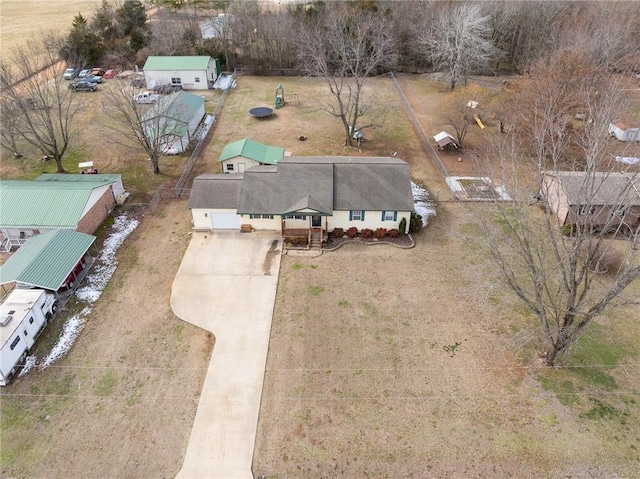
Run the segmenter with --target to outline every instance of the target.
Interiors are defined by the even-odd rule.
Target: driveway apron
[[[172,285],[171,306],[175,314],[183,320],[212,332],[216,339],[185,457],[178,479],[253,479],[251,468],[271,325],[277,287],[281,250],[281,237],[272,232],[241,233],[236,231],[195,232]]]

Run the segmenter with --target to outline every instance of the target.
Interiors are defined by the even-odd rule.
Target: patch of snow
[[[423,227],[427,226],[430,217],[436,215],[436,211],[434,203],[429,198],[429,192],[423,187],[412,182],[411,185],[414,202],[414,208],[417,214],[421,215],[422,219]]]
[[[138,226],[139,221],[124,214],[115,218],[111,232],[105,241],[101,252],[91,273],[86,278],[87,285],[76,291],[76,297],[91,304],[97,301],[115,271],[118,264],[116,257],[116,252],[130,233]],[[91,313],[91,309],[88,305],[78,314],[73,316],[66,321],[59,339],[47,356],[39,365],[39,369],[43,370],[68,352],[77,337],[82,330],[86,321],[86,317]],[[24,374],[36,365],[36,356],[29,356],[21,374]]]
[[[21,377],[26,374],[32,369],[33,369],[36,364],[37,360],[36,356],[27,356],[25,363],[23,367],[18,376],[19,377]]]
[[[63,330],[57,342],[47,356],[39,366],[39,370],[44,370],[55,361],[66,354],[83,328],[85,323],[85,317],[91,312],[90,308],[86,307],[78,314],[73,316],[66,321],[63,327]]]
[[[237,83],[233,77],[229,75],[219,75],[219,76],[214,83],[213,86],[214,89],[218,89],[225,90],[230,87],[235,89]]]
[[[129,218],[125,213],[115,218],[112,228],[113,232],[108,237],[105,241],[101,254],[97,258],[96,265],[86,279],[87,285],[77,290],[76,295],[79,299],[93,304],[97,301],[116,269],[118,264],[116,257],[117,250],[122,244],[128,235],[135,230],[139,223],[137,219]]]

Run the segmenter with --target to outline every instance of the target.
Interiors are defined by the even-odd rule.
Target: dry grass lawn
[[[640,329],[637,310],[621,309],[602,317],[586,334],[565,368],[553,372],[539,367],[535,322],[500,285],[483,249],[477,245],[477,213],[473,205],[448,202],[446,188],[414,134],[387,77],[371,81],[368,96],[388,109],[384,127],[366,131],[362,149],[344,149],[341,125],[317,108],[326,91],[321,82],[300,78],[262,78],[240,77],[224,108],[212,138],[196,168],[198,173],[217,172],[217,159],[225,144],[246,137],[282,147],[297,155],[388,155],[393,151],[410,164],[412,178],[425,184],[439,200],[437,217],[416,238],[416,248],[404,251],[388,245],[348,245],[318,258],[283,256],[254,461],[254,472],[274,479],[325,477],[640,477],[640,442],[638,352]],[[8,477],[174,477],[182,463],[214,338],[174,317],[169,306],[170,286],[189,239],[190,219],[185,200],[165,201],[154,216],[146,216],[118,254],[120,266],[70,353],[45,372],[33,371],[0,392],[2,429],[2,475]],[[175,182],[187,157],[164,158],[160,177],[151,175],[147,161],[138,153],[118,147],[101,128],[100,100],[104,89],[95,95],[78,96],[88,103],[66,164],[71,172],[78,161],[96,160],[101,172],[121,172],[136,201],[147,201],[156,186]],[[439,86],[419,76],[407,78],[425,130],[436,127],[435,113],[443,97]],[[0,167],[3,178],[33,178],[49,166],[31,154],[21,164],[4,158]],[[272,106],[277,85],[282,83],[289,103],[270,120],[260,121],[248,116],[251,106]],[[63,314],[46,330],[36,354],[42,353],[56,341]],[[208,110],[214,108],[217,92],[209,92]],[[298,93],[301,105],[293,105],[291,94]]]
[[[52,1],[48,0],[0,0],[0,57],[5,60],[10,50],[18,46],[24,46],[26,38],[33,38],[43,31],[55,30],[60,33],[70,31],[73,17],[80,12],[87,18],[91,17],[93,13],[101,4],[101,0],[55,0],[55,8],[51,8]]]

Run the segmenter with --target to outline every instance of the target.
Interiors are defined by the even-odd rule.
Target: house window
[[[226,164],[226,170],[229,171],[234,171],[234,165],[232,164]]]
[[[306,215],[287,215],[286,217],[285,215],[285,219],[291,219],[302,220],[306,220]]]
[[[249,215],[250,219],[273,219],[274,217],[274,215],[268,214],[251,214]]]
[[[181,85],[181,78],[179,77],[172,77],[171,80],[172,85]]]
[[[627,213],[628,207],[629,206],[621,205],[616,205],[616,206],[612,208],[612,215],[615,216],[623,216]]]
[[[382,214],[382,221],[396,221],[397,219],[397,211],[383,211]]]
[[[10,350],[14,350],[15,346],[16,347],[20,340],[20,336],[17,336],[13,341],[10,346]]]
[[[353,210],[351,211],[350,212],[350,221],[364,221],[365,217],[365,212],[362,210]]]
[[[590,215],[594,214],[596,209],[595,205],[583,205],[579,207],[579,215],[584,216]]]
[[[29,320],[29,324],[33,324],[34,320],[33,317],[30,317]]]
[[[25,337],[28,336],[28,335],[26,328],[23,332]]]
[[[198,83],[200,82],[200,78],[199,77],[195,77],[194,81],[196,82],[194,83]]]

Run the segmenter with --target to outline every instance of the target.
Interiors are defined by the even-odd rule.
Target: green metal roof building
[[[75,229],[85,211],[90,205],[90,199],[94,194],[94,190],[110,185],[110,181],[68,182],[0,180],[0,228],[69,229]]]
[[[208,56],[149,56],[143,68],[146,84],[148,88],[152,88],[156,86],[165,85],[181,86],[184,90],[205,90],[209,88],[217,78],[220,73],[220,62]]]
[[[19,282],[30,286],[57,291],[96,239],[94,236],[69,230],[53,230],[32,237],[0,267],[0,284],[11,282]]]
[[[181,153],[186,149],[193,135],[197,129],[205,114],[204,106],[205,100],[200,96],[182,91],[167,96],[161,97],[143,117],[147,134],[150,138],[158,138],[165,153]]]
[[[285,156],[285,148],[266,145],[246,138],[229,144],[227,144],[224,148],[218,160],[222,165],[224,173],[233,173],[245,171],[240,165],[245,165],[246,169],[260,164],[275,165]],[[252,161],[247,165],[242,162],[241,158]],[[233,166],[230,169],[229,165]]]

